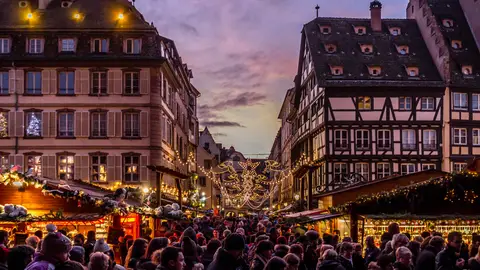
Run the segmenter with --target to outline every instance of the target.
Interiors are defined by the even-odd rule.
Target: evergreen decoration
[[[36,113],[31,113],[27,119],[29,119],[29,122],[26,130],[27,136],[35,136],[33,137],[41,136],[41,123],[40,119],[37,118]]]
[[[6,115],[6,113],[0,113],[0,138],[3,138],[8,137],[8,121]]]

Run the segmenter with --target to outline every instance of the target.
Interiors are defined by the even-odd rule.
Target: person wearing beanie
[[[47,224],[46,227],[47,233],[53,233],[57,231],[57,227],[53,224]]]
[[[64,262],[68,260],[68,256],[72,246],[70,239],[60,233],[50,233],[43,239],[41,250],[38,256],[34,260],[26,269],[29,270],[47,270],[52,268],[56,264]]]
[[[85,251],[83,247],[79,246],[73,246],[69,254],[69,256],[70,260],[78,262],[82,264],[83,266],[85,263]]]
[[[234,233],[229,235],[223,242],[223,247],[218,249],[215,257],[213,261],[209,266],[207,270],[249,270],[248,266],[241,256],[245,247],[245,242],[244,237],[238,234]]]
[[[245,230],[242,228],[237,228],[235,232],[235,233],[239,234],[243,236],[245,236]]]
[[[112,263],[113,264],[111,269],[116,270],[122,270],[126,269],[122,266],[115,263],[115,256],[114,252],[110,247],[105,241],[106,240],[102,238],[98,240],[97,240],[95,244],[93,249],[93,253],[97,253],[99,252],[104,254],[107,255]]]
[[[24,270],[29,263],[33,260],[33,256],[35,252],[35,250],[30,246],[24,245],[20,245],[13,248],[11,249],[8,255],[7,261],[8,269],[11,270]]]
[[[273,246],[272,242],[265,240],[264,240],[257,244],[254,258],[251,265],[251,270],[263,270],[268,261],[271,259],[274,247]]]
[[[92,253],[89,264],[88,265],[88,270],[107,270],[111,269],[110,266],[110,260],[108,256],[100,252],[95,252],[97,253]]]
[[[59,264],[55,266],[55,270],[85,270],[85,267],[81,264],[75,261],[66,261],[65,263]]]
[[[196,243],[197,243],[196,234],[195,230],[191,227],[187,227],[189,228],[185,229],[181,237],[179,238],[182,239],[184,238],[182,237],[188,237]]]

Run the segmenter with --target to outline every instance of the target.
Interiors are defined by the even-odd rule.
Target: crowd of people
[[[174,221],[164,222],[152,239],[150,230],[140,238],[135,239],[128,235],[119,238],[119,243],[115,247],[118,253],[116,257],[112,246],[106,243],[104,239],[96,239],[95,232],[88,232],[86,239],[82,234],[75,235],[71,239],[62,231],[50,224],[45,235],[40,231],[27,238],[24,245],[9,246],[9,232],[0,231],[0,270],[86,270],[118,270],[122,269],[145,270],[327,270],[365,270],[369,269],[392,270],[437,270],[480,269],[480,237],[474,234],[470,246],[462,240],[462,233],[452,231],[445,240],[441,233],[425,232],[418,236],[412,237],[406,233],[401,233],[399,225],[392,222],[377,244],[374,237],[366,237],[365,248],[359,243],[355,243],[348,237],[341,239],[338,234],[320,234],[312,229],[302,233],[294,230],[293,226],[277,224],[266,219],[242,218],[231,220],[220,220],[206,217],[181,224]]]

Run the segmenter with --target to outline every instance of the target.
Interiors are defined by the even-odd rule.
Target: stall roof
[[[314,210],[309,210],[301,212],[294,213],[292,214],[286,215],[287,218],[295,218],[303,216],[303,217],[307,216],[308,217],[319,215],[323,213],[327,213],[327,211],[323,210],[316,209]]]
[[[315,215],[309,216],[311,220],[302,223],[309,223],[317,221],[323,221],[332,219],[337,218],[341,216],[343,216],[343,214],[317,214],[319,215]]]

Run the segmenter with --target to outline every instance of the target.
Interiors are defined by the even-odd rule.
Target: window
[[[5,138],[9,136],[8,131],[8,112],[0,112],[0,138]]]
[[[210,170],[212,166],[212,164],[211,160],[204,160],[204,168],[208,170]]]
[[[357,26],[353,28],[355,29],[354,30],[357,35],[364,35],[366,32],[366,28],[363,26]]]
[[[330,34],[331,32],[331,28],[328,26],[320,26],[320,30],[322,34]]]
[[[405,150],[415,150],[416,148],[416,141],[415,130],[411,130],[407,129],[408,130],[402,130],[402,149]]]
[[[41,72],[37,71],[29,71],[31,72],[27,72],[27,78],[26,76],[27,82],[27,86],[26,93],[29,94],[36,95],[40,95],[42,92],[42,79]]]
[[[91,165],[92,163],[91,172],[91,181],[94,182],[107,182],[107,156],[105,155],[95,155],[91,157]]]
[[[381,179],[390,176],[391,172],[390,168],[390,164],[388,163],[378,163],[377,166],[377,179]]]
[[[26,169],[27,171],[32,170],[33,175],[37,176],[41,176],[41,156],[39,155],[30,155],[26,156],[26,165],[27,163]]]
[[[348,148],[348,134],[347,130],[335,130],[335,148],[340,149],[344,149]]]
[[[451,45],[453,49],[462,49],[462,42],[457,40],[452,40]]]
[[[356,163],[355,166],[355,173],[356,173],[360,175],[364,178],[364,180],[368,181],[369,179],[369,164],[367,163]]]
[[[138,171],[139,165],[139,156],[135,155],[130,155],[128,156],[124,156],[124,181],[127,182],[138,182],[139,180],[139,169]]]
[[[380,150],[390,149],[391,147],[391,131],[389,130],[378,130],[377,135],[377,148]]]
[[[370,144],[369,135],[369,131],[367,130],[357,130],[356,133],[356,148],[359,149],[368,149]]]
[[[409,77],[417,77],[419,73],[419,72],[418,68],[414,67],[407,67],[406,70]]]
[[[41,130],[42,132],[42,113],[40,112],[28,112],[27,111],[26,116],[25,135],[28,137],[41,137],[42,135]]]
[[[109,43],[108,39],[94,39],[93,42],[92,52],[97,53],[107,53],[108,51]]]
[[[461,110],[465,110],[468,108],[467,93],[453,93],[454,99],[454,109]]]
[[[479,146],[480,144],[480,129],[476,128],[475,127],[472,131],[472,136],[473,145]]]
[[[389,29],[391,34],[391,35],[396,36],[400,35],[401,33],[401,29],[397,27],[393,27]]]
[[[203,187],[206,187],[206,177],[204,176],[200,176],[199,179],[199,185]]]
[[[373,51],[373,46],[371,45],[361,45],[361,51],[365,54],[371,54]]]
[[[467,129],[465,128],[455,128],[453,129],[454,133],[453,142],[455,145],[466,145],[467,143]]]
[[[0,54],[6,54],[10,53],[10,39],[6,38],[0,38]]]
[[[422,97],[421,100],[421,109],[424,110],[434,110],[435,106],[435,99],[432,97]]]
[[[75,78],[75,74],[72,70],[67,72],[60,72],[59,75],[59,94],[66,95],[71,95],[75,94],[74,92]]]
[[[358,105],[358,109],[363,110],[368,110],[372,109],[371,102],[371,97],[368,97],[364,96],[362,97],[358,97],[357,100]]]
[[[343,180],[343,178],[347,173],[347,164],[345,163],[334,163],[334,181],[339,181]]]
[[[453,24],[453,20],[449,19],[444,19],[442,22],[443,26],[447,28],[449,28],[453,27],[454,23]]]
[[[75,52],[75,40],[70,38],[66,39],[61,39],[61,52]]]
[[[43,53],[43,39],[33,38],[28,40],[28,53],[33,54],[39,54]]]
[[[409,47],[405,45],[400,45],[402,46],[397,46],[397,52],[401,55],[405,55],[409,54]]]
[[[9,163],[9,159],[8,155],[0,155],[0,168],[2,171],[10,168]]]
[[[9,73],[7,72],[0,72],[0,95],[4,94],[8,94],[9,92]]]
[[[400,97],[399,100],[399,110],[411,110],[412,105],[412,101],[411,97]]]
[[[128,113],[124,113],[124,137],[139,137],[140,135],[140,122],[139,117],[140,119],[140,113],[136,112],[126,112]]]
[[[139,72],[125,72],[125,83],[124,90],[125,88],[124,94],[139,94]]]
[[[74,180],[74,156],[72,155],[59,155],[58,158],[58,167],[59,179],[62,180]]]
[[[424,130],[423,133],[423,149],[426,150],[436,150],[437,146],[437,142],[436,131],[434,130]]]
[[[92,94],[97,95],[102,95],[107,94],[107,72],[102,71],[100,72],[92,72]]]
[[[337,51],[337,49],[336,45],[332,44],[327,44],[325,47],[326,51],[329,53],[333,53]]]
[[[465,75],[472,75],[472,66],[466,65],[467,66],[463,66],[461,67],[462,71],[462,74]]]
[[[343,75],[343,67],[335,66],[337,67],[331,67],[331,71],[333,75],[338,76]]]
[[[456,172],[460,172],[464,170],[467,166],[467,163],[458,162],[454,162],[453,165],[453,171]]]
[[[107,137],[107,112],[92,112],[91,115],[91,129],[92,133],[91,136],[96,138],[101,137]]]
[[[436,168],[436,165],[434,164],[422,164],[422,171],[433,170],[437,169]]]
[[[381,68],[379,67],[368,67],[369,73],[372,76],[380,76],[381,74]]]
[[[410,174],[415,172],[415,164],[401,164],[401,174],[404,175]]]
[[[61,112],[59,114],[58,112],[59,125],[58,137],[74,137],[74,113],[72,112]]]
[[[127,39],[126,41],[126,45],[125,52],[128,54],[140,54],[141,50],[141,39]]]

